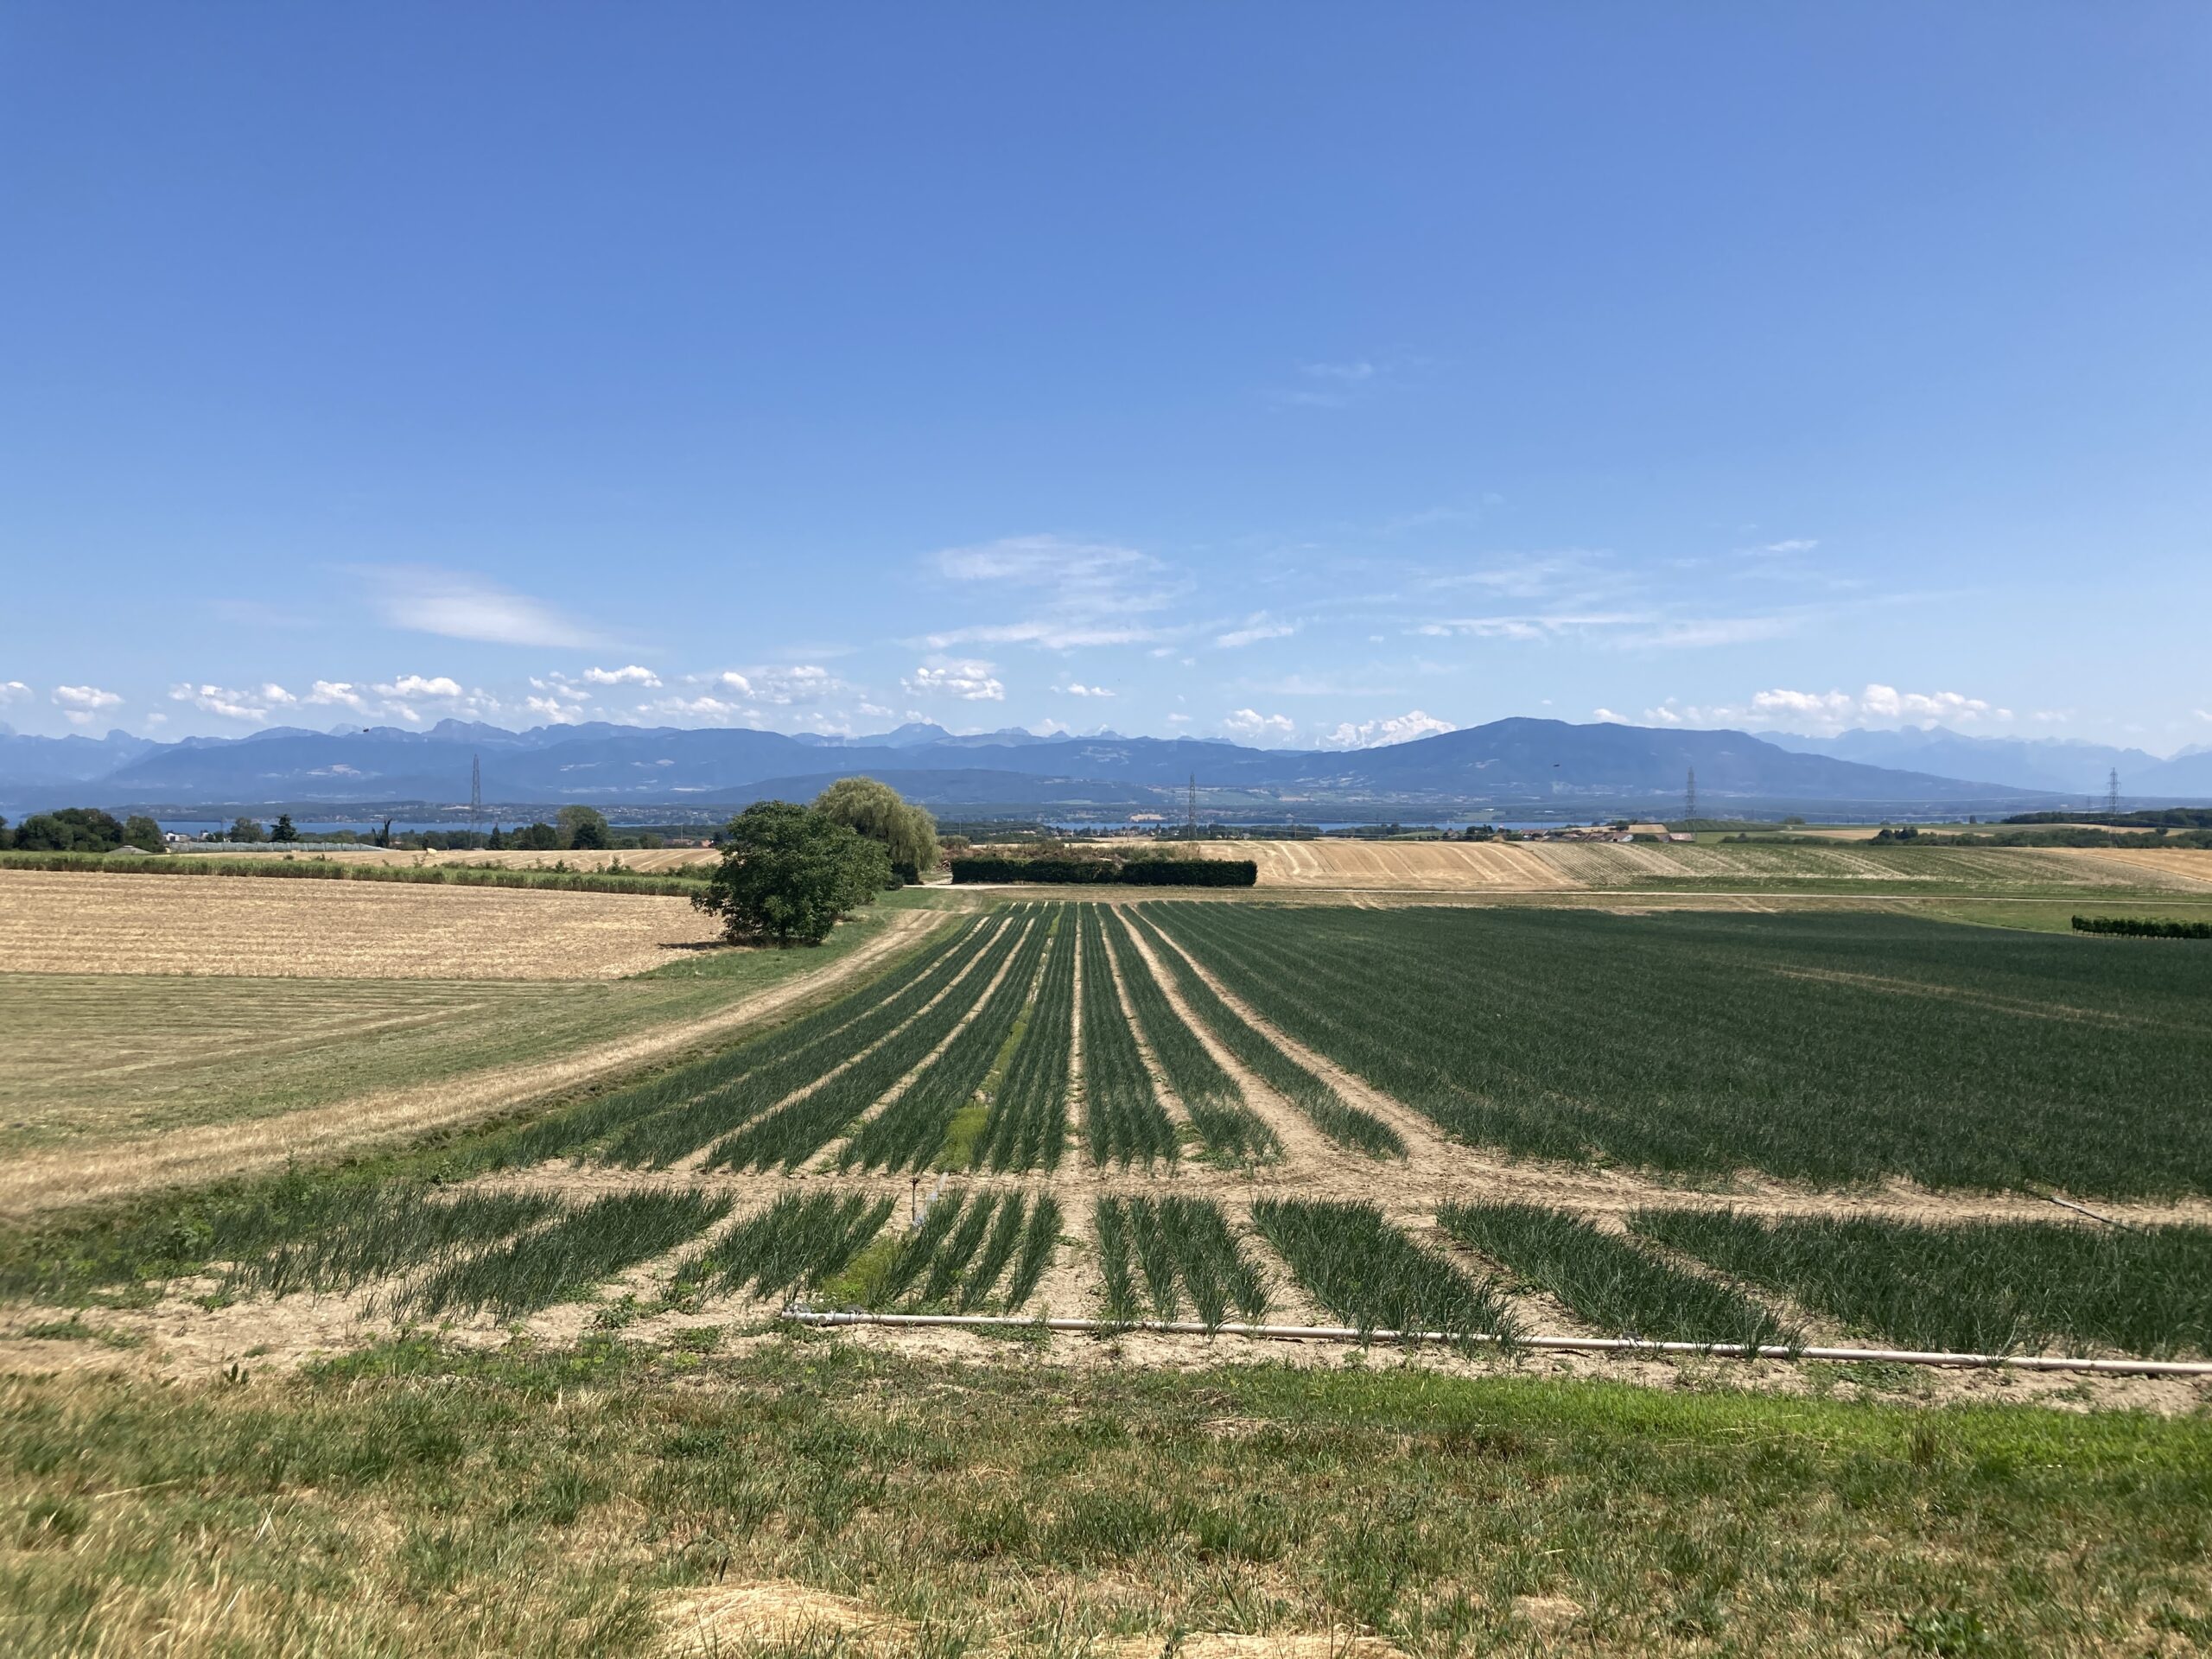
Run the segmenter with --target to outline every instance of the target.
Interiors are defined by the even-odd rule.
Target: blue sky
[[[1969,732],[2123,740],[2164,753],[2212,735],[2212,11],[2199,4],[927,7],[81,5],[10,0],[0,29],[0,719],[25,732],[245,733],[269,725],[595,718],[869,731],[906,719],[1353,745],[1518,714],[1815,730],[1939,718]]]

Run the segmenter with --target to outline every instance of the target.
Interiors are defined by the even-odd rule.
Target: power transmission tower
[[[2120,782],[2116,767],[2109,770],[2107,809],[2108,814],[2117,815],[2120,810]]]
[[[1190,774],[1187,794],[1185,833],[1187,840],[1194,841],[1198,840],[1198,808],[1195,776],[1195,772]]]
[[[1688,770],[1684,796],[1684,817],[1686,820],[1694,820],[1698,815],[1696,785],[1694,766]]]
[[[469,811],[469,847],[474,849],[482,805],[481,794],[480,757],[472,755],[470,807]]]

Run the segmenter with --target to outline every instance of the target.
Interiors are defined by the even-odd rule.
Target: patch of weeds
[[[711,1353],[720,1345],[725,1327],[716,1325],[683,1328],[675,1332],[671,1338],[671,1346],[680,1351],[693,1353]]]
[[[601,1307],[594,1316],[592,1323],[594,1329],[612,1331],[626,1328],[644,1315],[645,1310],[639,1307],[635,1294],[626,1293],[617,1300]]]
[[[838,1274],[819,1285],[817,1300],[826,1306],[875,1306],[883,1297],[893,1265],[900,1253],[906,1235],[895,1230],[880,1236],[855,1254]]]
[[[25,1549],[64,1545],[81,1533],[87,1522],[87,1513],[82,1505],[68,1498],[48,1497],[33,1500],[27,1507],[18,1530],[17,1545]]]
[[[943,1145],[931,1167],[941,1172],[965,1170],[974,1159],[976,1148],[988,1117],[988,1107],[980,1103],[965,1105],[954,1113],[947,1125]]]

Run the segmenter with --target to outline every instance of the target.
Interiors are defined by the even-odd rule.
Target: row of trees
[[[164,850],[163,833],[154,819],[139,814],[120,820],[99,809],[73,808],[32,815],[11,830],[4,818],[0,818],[0,849],[35,851],[105,854],[126,845],[153,854]]]

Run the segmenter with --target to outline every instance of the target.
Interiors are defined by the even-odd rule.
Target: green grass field
[[[673,1637],[728,1655],[1159,1654],[1182,1631],[1375,1633],[1406,1653],[2178,1655],[2212,1641],[2212,1423],[1992,1407],[1928,1410],[1713,1391],[1669,1392],[1541,1376],[1458,1380],[1377,1366],[1320,1372],[1261,1366],[1182,1372],[922,1363],[824,1341],[786,1340],[718,1357],[711,1329],[656,1351],[613,1344],[469,1357],[417,1344],[376,1350],[316,1375],[164,1389],[97,1376],[0,1384],[0,1647],[23,1656],[100,1651],[544,1656],[662,1652]],[[715,1609],[771,1584],[815,1630],[804,1644],[764,1645],[715,1627]]]

